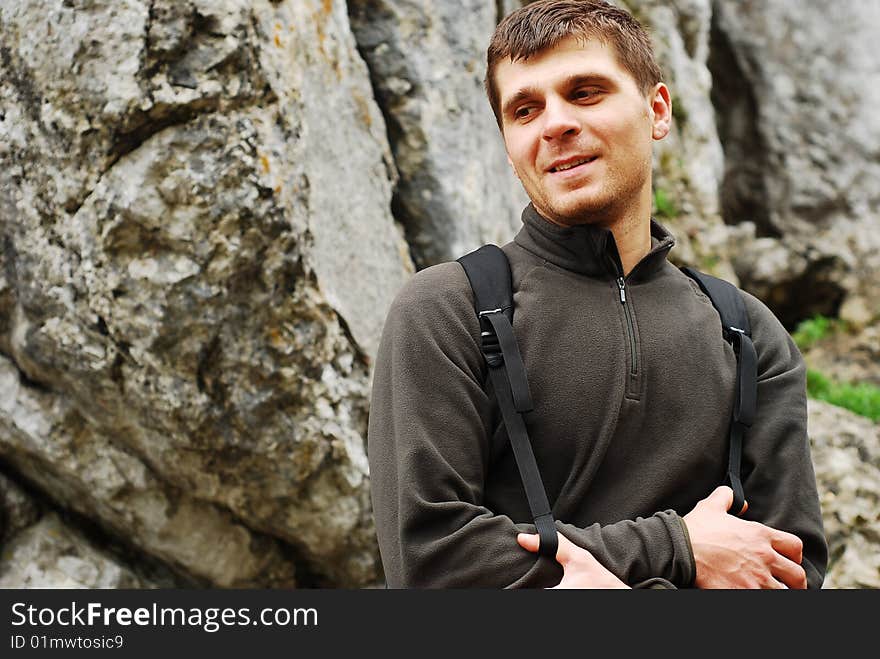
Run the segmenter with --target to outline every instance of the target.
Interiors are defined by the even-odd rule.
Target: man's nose
[[[580,124],[573,110],[568,104],[561,100],[556,100],[552,101],[548,101],[545,107],[544,115],[545,121],[543,133],[543,138],[548,141],[565,137],[571,137],[577,135],[580,131]]]

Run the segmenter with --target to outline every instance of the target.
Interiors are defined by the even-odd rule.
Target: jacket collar
[[[588,224],[564,227],[551,222],[540,215],[530,203],[522,213],[523,226],[514,239],[515,243],[539,257],[566,270],[593,277],[621,276],[622,272],[619,256],[612,232],[608,229]],[[664,227],[652,219],[651,224],[652,249],[633,269],[628,277],[641,279],[650,275],[661,267],[674,243],[674,238]]]

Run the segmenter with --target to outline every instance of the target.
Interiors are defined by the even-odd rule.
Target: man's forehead
[[[571,36],[548,48],[527,57],[515,60],[511,57],[499,61],[495,73],[495,77],[501,97],[515,93],[524,85],[533,86],[550,83],[548,76],[552,77],[554,83],[567,79],[592,76],[610,78],[616,78],[627,74],[619,62],[615,48],[602,39]]]

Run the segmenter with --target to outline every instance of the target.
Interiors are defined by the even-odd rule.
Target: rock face
[[[0,542],[5,543],[22,530],[37,522],[43,513],[39,505],[6,476],[0,474]]]
[[[671,132],[665,139],[654,145],[654,194],[666,200],[666,204],[655,204],[655,216],[676,236],[676,246],[669,256],[680,265],[688,265],[738,283],[731,261],[734,245],[755,232],[749,223],[733,229],[725,225],[721,215],[719,189],[724,173],[723,153],[715,122],[715,112],[710,99],[712,80],[707,64],[710,44],[711,0],[677,0],[673,2],[654,0],[628,0],[617,4],[627,9],[650,29],[656,57],[672,96],[673,120]]]
[[[809,400],[809,423],[813,456],[820,492],[826,536],[829,546],[829,566],[824,588],[880,588],[880,552],[876,551],[880,535],[880,426],[824,402]]]
[[[294,583],[294,566],[284,555],[276,541],[254,534],[221,509],[201,502],[164,484],[129,450],[114,443],[113,438],[93,430],[69,401],[21,383],[18,371],[9,360],[0,357],[0,431],[3,435],[4,449],[15,461],[21,472],[63,504],[85,516],[96,516],[117,537],[122,538],[183,573],[220,586]]]
[[[5,476],[0,475],[0,540],[3,558],[0,562],[0,588],[56,587],[61,588],[143,588],[180,586],[169,572],[152,566],[145,570],[142,564],[136,573],[118,556],[96,546],[94,542],[62,519],[56,512],[46,512],[44,505],[36,501],[20,487]]]
[[[490,241],[500,245],[510,240],[520,225],[520,213],[528,200],[507,163],[503,144],[482,87],[485,70],[485,50],[497,20],[495,4],[484,0],[465,0],[453,3],[436,3],[407,0],[348,0],[357,43],[368,64],[378,100],[387,120],[391,143],[400,178],[395,197],[397,215],[406,227],[406,236],[417,264],[421,267],[456,258]]]
[[[365,438],[370,366],[388,303],[413,267],[389,208],[394,172],[383,123],[350,30],[344,4],[325,2],[46,2],[3,4],[2,13],[2,213],[5,242],[2,287],[3,414],[0,451],[7,462],[64,506],[71,506],[185,574],[219,586],[293,585],[297,564],[308,580],[362,586],[379,578],[368,497]]]
[[[872,110],[880,101],[880,61],[874,45],[880,22],[880,5],[870,0],[855,0],[830,11],[827,3],[812,0],[798,4],[732,0],[714,0],[712,69],[716,83],[713,91],[727,163],[721,198],[727,220],[735,223],[745,218],[755,223],[763,240],[758,248],[739,255],[737,270],[745,284],[769,302],[788,325],[816,313],[835,315],[846,302],[866,308],[868,320],[880,317],[880,235],[878,228],[880,123]]]
[[[0,588],[40,588],[50,584],[55,588],[140,588],[149,587],[139,577],[104,553],[91,545],[82,536],[63,524],[55,514],[50,514],[33,526],[20,533],[4,545],[4,559],[0,569]]]
[[[482,85],[487,41],[496,22],[521,0],[471,0],[458,4],[408,0],[37,0],[0,3],[0,468],[1,522],[0,586],[147,587],[172,584],[220,587],[373,586],[382,579],[370,508],[365,443],[372,364],[387,306],[413,269],[456,257],[484,242],[504,243],[514,234],[526,197],[511,172]],[[673,259],[737,281],[769,303],[789,325],[817,311],[840,314],[854,327],[859,369],[876,371],[878,318],[877,179],[880,126],[874,115],[880,67],[868,40],[880,25],[876,2],[846,2],[831,16],[822,2],[766,4],[728,0],[627,0],[620,2],[650,27],[673,97],[674,127],[655,155],[656,214],[677,236]],[[811,435],[833,561],[826,587],[877,587],[877,426],[819,403],[811,405]],[[832,349],[827,364],[843,359]]]

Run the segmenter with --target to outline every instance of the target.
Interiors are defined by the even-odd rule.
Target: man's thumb
[[[717,487],[709,496],[706,500],[713,508],[720,509],[725,512],[729,510],[733,502],[733,490],[728,486],[723,485]]]
[[[517,536],[517,542],[525,549],[532,552],[538,552],[540,540],[538,534],[533,534],[519,533]]]

